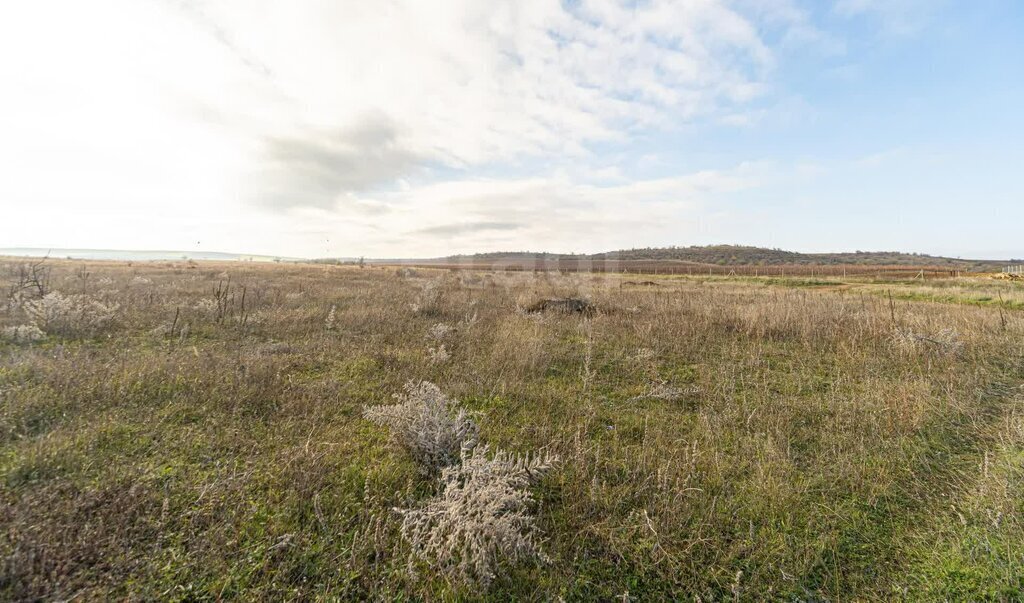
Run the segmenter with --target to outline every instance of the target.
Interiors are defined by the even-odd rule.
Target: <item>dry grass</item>
[[[1021,592],[1024,491],[1024,358],[1021,284],[970,280],[875,284],[783,279],[657,278],[658,287],[621,287],[617,276],[499,274],[325,266],[51,261],[50,290],[117,312],[96,328],[59,328],[39,341],[2,338],[0,351],[0,599],[262,600],[395,598],[805,600],[1013,600]],[[440,489],[388,432],[362,417],[363,407],[385,404],[409,381],[430,380],[477,417],[480,440],[513,454],[543,449],[561,458],[560,466],[530,488],[530,529],[543,536],[547,564],[501,560],[485,591],[452,578],[458,559],[410,571],[411,546],[393,509],[429,509]],[[540,299],[586,298],[599,310],[593,316],[519,311]],[[32,311],[20,300],[0,305],[0,329],[33,324]]]

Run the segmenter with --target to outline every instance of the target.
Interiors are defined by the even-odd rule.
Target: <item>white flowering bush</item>
[[[8,295],[3,301],[3,306],[0,310],[4,312],[11,313],[15,312],[22,307],[24,302],[27,297],[19,290]]]
[[[402,517],[401,532],[412,548],[411,561],[419,559],[454,579],[470,585],[486,586],[494,577],[496,568],[502,560],[546,559],[540,547],[540,538],[533,511],[534,500],[529,487],[557,463],[557,458],[549,455],[524,457],[498,450],[488,459],[486,445],[472,450],[462,449],[459,463],[446,468],[441,472],[441,490],[421,508],[408,510],[395,509]]]
[[[427,381],[417,382],[410,381],[404,385],[404,394],[396,394],[397,404],[368,407],[364,409],[364,417],[375,423],[389,428],[394,439],[411,454],[424,474],[433,475],[445,467],[459,461],[460,450],[473,448],[477,444],[478,432],[477,426],[464,409],[456,408],[456,402],[444,395],[436,385]]]
[[[63,336],[88,336],[97,334],[109,326],[115,318],[119,308],[118,304],[105,304],[95,300],[86,295],[65,295],[58,292],[52,292],[39,299],[28,300],[23,303],[23,309],[35,326],[48,333]]]
[[[46,334],[33,323],[28,325],[21,325],[5,327],[0,332],[0,339],[20,344],[36,342],[45,338]]]

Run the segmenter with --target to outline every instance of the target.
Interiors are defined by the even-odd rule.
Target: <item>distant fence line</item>
[[[1011,265],[1006,267],[1003,271],[1004,273],[1021,275],[1024,274],[1024,264],[1020,265]]]
[[[885,278],[946,278],[960,276],[961,271],[935,267],[907,266],[821,265],[736,265],[698,265],[639,260],[566,261],[537,259],[533,261],[528,260],[487,262],[474,261],[460,262],[418,262],[402,263],[403,266],[426,268],[520,272],[592,272],[601,273],[728,276],[831,277],[855,276]]]

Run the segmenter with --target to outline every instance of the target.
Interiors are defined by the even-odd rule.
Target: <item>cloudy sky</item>
[[[584,252],[639,246],[739,243],[802,250],[905,250],[965,256],[1024,257],[1024,3],[1013,0],[682,0],[678,1],[394,0],[21,0],[0,4],[0,247],[28,246],[225,251],[294,256],[418,257],[493,250]]]

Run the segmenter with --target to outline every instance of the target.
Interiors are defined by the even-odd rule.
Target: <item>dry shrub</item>
[[[453,333],[455,329],[451,325],[444,323],[437,323],[432,326],[428,332],[428,339],[432,339],[438,341],[444,340]]]
[[[0,330],[0,339],[16,343],[30,343],[42,340],[47,335],[34,324],[24,325],[10,326]]]
[[[34,324],[45,332],[63,336],[88,336],[97,334],[108,327],[113,321],[118,310],[118,304],[105,304],[95,300],[86,295],[65,295],[58,292],[51,292],[41,298],[24,302],[23,308]]]
[[[193,310],[198,314],[204,317],[212,318],[216,316],[217,310],[217,301],[211,298],[203,298],[195,301],[192,305]]]
[[[553,311],[568,314],[578,314],[589,317],[596,313],[596,308],[590,301],[579,298],[554,298],[539,300],[526,308],[526,312],[533,313]]]
[[[411,381],[404,384],[405,394],[396,394],[399,404],[367,407],[364,411],[364,417],[377,424],[390,428],[393,436],[398,443],[410,452],[424,474],[431,475],[458,461],[461,450],[473,448],[477,441],[478,429],[476,424],[463,409],[456,409],[456,402],[444,395],[435,384],[425,381],[419,382]]]
[[[441,278],[426,281],[417,294],[416,300],[411,305],[410,307],[414,315],[431,316],[436,316],[440,314],[442,298],[442,287]]]
[[[428,347],[428,356],[432,364],[442,364],[448,361],[451,356],[450,350],[448,346],[445,342],[455,331],[454,327],[446,323],[436,323],[430,329],[427,335],[427,339],[436,343],[437,345]]]
[[[469,585],[485,586],[495,577],[495,569],[502,560],[546,559],[539,545],[539,535],[532,509],[534,499],[528,488],[554,466],[558,458],[548,455],[524,457],[498,450],[491,459],[487,457],[487,446],[471,450],[462,450],[460,463],[444,469],[440,478],[442,490],[419,509],[397,510],[402,516],[401,534],[412,546],[412,560],[420,559],[452,578]]]

